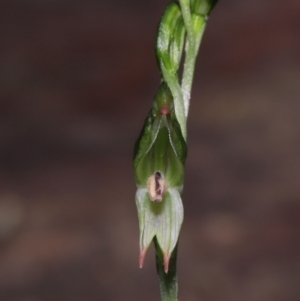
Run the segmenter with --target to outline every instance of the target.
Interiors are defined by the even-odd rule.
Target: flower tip
[[[144,263],[144,260],[146,253],[147,250],[145,248],[144,250],[140,250],[139,263],[139,267],[142,268]]]
[[[170,258],[170,254],[166,253],[163,253],[164,265],[164,269],[165,273],[168,273],[169,263]]]

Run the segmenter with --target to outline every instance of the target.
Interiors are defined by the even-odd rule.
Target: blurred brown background
[[[132,149],[159,83],[153,45],[156,28],[167,1],[49,0],[2,0],[0,6],[0,301],[14,301],[159,300],[158,285],[155,273],[154,252],[150,248],[143,270],[138,269],[138,225],[134,199],[135,187],[131,165]],[[221,0],[211,15],[198,58],[188,125],[189,154],[186,166],[186,181],[184,193],[185,219],[180,239],[179,258],[179,299],[188,301],[300,301],[300,295],[300,155],[300,2],[296,0],[250,0]]]

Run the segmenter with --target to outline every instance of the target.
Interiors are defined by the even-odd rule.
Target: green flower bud
[[[172,94],[164,81],[160,87],[154,99],[154,104],[146,120],[142,131],[136,143],[133,163],[137,187],[136,202],[138,211],[140,230],[140,266],[142,266],[146,251],[155,235],[164,257],[165,272],[167,271],[169,259],[178,239],[180,229],[183,219],[183,208],[180,194],[183,188],[184,174],[184,167],[187,151],[186,144],[181,132],[181,129],[175,115]]]
[[[158,63],[160,69],[162,68],[161,64],[172,74],[176,73],[179,67],[183,49],[184,41],[185,28],[179,4],[175,2],[168,3],[168,5],[163,15],[159,25],[157,34],[156,43],[156,52]]]

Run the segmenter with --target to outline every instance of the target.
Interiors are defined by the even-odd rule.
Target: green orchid
[[[182,135],[180,126],[175,115],[172,94],[166,83],[162,82],[158,91],[154,99],[154,104],[145,121],[143,129],[136,143],[135,147],[133,164],[134,168],[137,187],[136,198],[140,229],[140,265],[142,268],[145,255],[148,248],[155,236],[163,254],[165,271],[168,272],[168,265],[171,254],[175,247],[178,240],[179,233],[183,219],[183,207],[181,199],[181,192],[183,187],[184,175],[184,163],[186,158],[187,150],[185,141]]]
[[[155,48],[157,61],[162,80],[154,99],[153,105],[145,121],[143,128],[135,145],[133,162],[134,172],[137,189],[135,198],[137,207],[140,232],[140,252],[139,263],[142,268],[147,249],[153,240],[156,253],[156,264],[160,287],[161,301],[178,301],[178,289],[176,271],[176,263],[179,233],[183,220],[183,206],[181,198],[184,179],[184,165],[187,153],[187,148],[186,144],[187,132],[186,126],[189,108],[190,98],[196,60],[199,48],[210,12],[218,0],[180,0],[170,2],[167,6],[160,21],[157,32]]]

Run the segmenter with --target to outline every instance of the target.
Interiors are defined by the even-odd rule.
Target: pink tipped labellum
[[[139,267],[142,268],[143,266],[146,253],[147,249],[143,249],[145,250],[140,250],[139,263]]]
[[[170,254],[163,252],[164,268],[165,273],[168,273],[169,264],[170,258]]]
[[[162,105],[160,109],[159,110],[159,114],[162,115],[169,115],[170,114],[170,110],[168,106],[166,105]]]
[[[148,178],[147,183],[147,188],[150,198],[152,201],[161,202],[163,198],[163,195],[165,191],[167,188],[167,184],[162,175],[162,174],[158,171]]]

